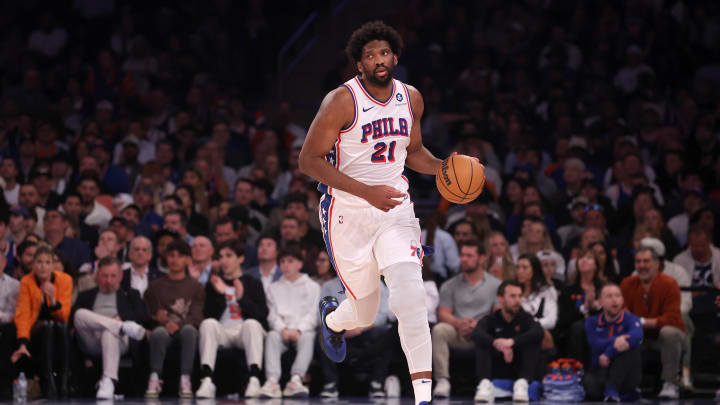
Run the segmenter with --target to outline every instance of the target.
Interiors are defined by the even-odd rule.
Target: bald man
[[[204,236],[197,236],[193,241],[191,248],[192,263],[188,268],[189,275],[205,286],[208,280],[212,269],[212,260],[214,253],[214,247],[210,239]]]

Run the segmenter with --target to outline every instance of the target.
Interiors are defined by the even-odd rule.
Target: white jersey
[[[355,110],[353,122],[347,127],[340,131],[333,148],[325,158],[341,172],[362,183],[369,185],[385,185],[393,187],[406,193],[409,187],[407,178],[403,175],[412,126],[414,121],[409,92],[405,84],[393,78],[391,96],[385,101],[376,100],[363,85],[357,76],[343,84],[352,95]],[[319,190],[348,203],[370,206],[368,202],[349,193],[321,184]]]

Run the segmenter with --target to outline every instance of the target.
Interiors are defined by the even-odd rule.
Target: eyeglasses
[[[598,211],[602,212],[604,211],[603,207],[598,204],[591,204],[593,205],[588,205],[584,208],[586,212],[591,211]]]

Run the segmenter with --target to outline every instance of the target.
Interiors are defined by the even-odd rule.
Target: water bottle
[[[13,389],[14,399],[17,402],[25,402],[27,399],[27,381],[24,372],[21,372],[18,378],[15,380]]]

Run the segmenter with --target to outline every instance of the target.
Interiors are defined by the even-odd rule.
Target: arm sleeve
[[[491,330],[492,324],[491,317],[494,316],[492,312],[490,314],[482,318],[477,324],[472,334],[473,341],[479,346],[487,347],[492,345],[494,338],[487,330]]]
[[[280,331],[286,327],[285,323],[278,313],[272,287],[268,289],[267,301],[268,303],[268,323],[271,330]]]
[[[637,317],[633,316],[632,319],[628,319],[626,323],[628,330],[627,334],[630,336],[628,341],[630,348],[634,348],[641,344],[644,337],[644,332],[639,320]]]
[[[21,343],[29,344],[31,324],[31,292],[28,284],[21,282],[17,305],[14,320],[17,331],[17,339],[21,341]]]
[[[311,298],[298,325],[298,329],[302,331],[314,330],[317,326],[319,320],[316,311],[312,310],[313,306],[320,300],[320,287],[314,282],[310,283]]]
[[[56,303],[60,306],[58,309],[57,305],[52,309],[52,317],[60,321],[68,322],[70,315],[72,304],[71,305],[73,288],[71,279],[68,275],[67,278],[59,278],[55,287]]]
[[[531,343],[537,343],[541,342],[544,336],[544,330],[542,326],[539,322],[533,320],[532,317],[528,316],[526,321],[529,325],[525,331],[517,335],[513,338],[515,346],[522,346]]]
[[[666,325],[675,326],[683,325],[681,311],[681,292],[674,279],[668,277],[669,283],[668,287],[665,290],[665,295],[661,298],[663,301],[661,305],[661,314],[657,318],[657,325],[658,329]]]
[[[266,324],[268,313],[266,298],[261,283],[253,279],[247,278],[243,282],[244,292],[245,290],[243,297],[238,302],[244,317],[254,319],[264,325]]]
[[[194,287],[194,289],[192,301],[188,315],[181,323],[181,327],[185,325],[185,324],[189,324],[197,328],[198,328],[203,319],[203,309],[205,298],[205,294],[203,288],[201,284],[197,283]]]
[[[538,320],[543,329],[552,330],[555,326],[557,322],[558,317],[558,313],[557,294],[554,289],[555,288],[549,287],[542,293],[545,298],[545,305],[543,311],[542,318]]]

